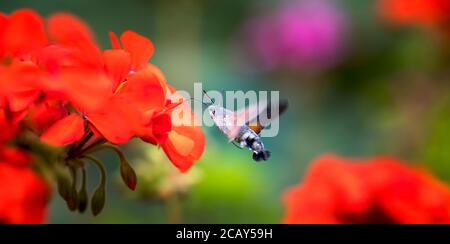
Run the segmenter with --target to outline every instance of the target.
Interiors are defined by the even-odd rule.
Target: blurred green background
[[[322,68],[323,63],[331,59],[325,54],[318,60],[300,55],[301,63],[284,63],[284,55],[295,51],[272,51],[269,55],[279,55],[277,65],[262,64],[254,41],[265,34],[253,33],[252,25],[268,16],[282,14],[278,6],[291,3],[284,1],[254,0],[250,1],[232,0],[215,1],[199,0],[158,1],[142,0],[115,1],[61,0],[0,1],[0,11],[6,12],[25,7],[33,8],[46,17],[56,11],[70,12],[85,20],[92,28],[102,47],[109,48],[108,31],[120,32],[131,29],[151,38],[157,49],[151,61],[162,69],[170,83],[180,90],[193,91],[193,82],[202,82],[206,90],[279,90],[281,97],[289,100],[290,108],[282,118],[280,134],[275,138],[267,138],[264,142],[272,152],[271,161],[259,164],[252,161],[250,152],[235,148],[214,128],[204,128],[207,140],[204,156],[186,176],[179,176],[157,148],[136,141],[125,147],[131,162],[140,176],[137,192],[127,192],[118,179],[118,160],[111,154],[101,154],[109,169],[108,200],[104,212],[97,217],[68,212],[63,200],[56,196],[52,200],[50,223],[165,223],[170,222],[197,223],[279,223],[283,215],[282,195],[286,188],[298,183],[312,160],[323,153],[334,153],[351,157],[370,157],[378,155],[393,155],[410,162],[422,163],[443,180],[450,181],[450,42],[440,35],[415,27],[393,28],[384,24],[374,12],[374,1],[349,0],[332,2],[334,11],[339,13],[339,19],[318,18],[318,24],[338,28],[338,33],[324,31],[325,37],[305,47],[309,53],[320,52],[320,41],[330,42],[333,61]],[[161,195],[161,187],[183,191],[182,196],[169,196],[155,201],[154,195]],[[280,33],[278,27],[283,28],[283,20],[279,26],[266,27],[278,29],[267,33],[269,39]],[[164,162],[164,170],[158,169],[155,160]],[[335,26],[337,20],[342,21],[339,26]],[[97,182],[89,182],[92,188]]]

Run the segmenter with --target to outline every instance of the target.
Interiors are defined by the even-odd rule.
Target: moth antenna
[[[244,148],[242,148],[234,141],[233,140],[232,144],[239,149],[243,150],[242,149]]]
[[[192,98],[189,99],[184,101],[185,102],[189,100],[190,100],[202,103],[204,105],[210,105],[202,101]]]
[[[189,98],[191,99],[187,99],[180,103],[175,105],[176,106],[169,107],[168,111],[169,110],[170,110],[174,109],[188,101],[194,101],[202,103],[204,105],[210,105],[208,104],[193,98]]]
[[[204,95],[210,100],[213,105],[215,102],[215,100],[210,97],[204,89],[203,91]]]

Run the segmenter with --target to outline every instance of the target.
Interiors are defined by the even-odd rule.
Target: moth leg
[[[234,141],[231,143],[238,148],[241,149],[243,149],[243,147],[242,147]]]

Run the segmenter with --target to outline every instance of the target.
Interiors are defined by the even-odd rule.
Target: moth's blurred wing
[[[219,128],[227,137],[229,141],[230,142],[234,141],[238,136],[241,129],[245,124],[246,123],[240,123],[238,122],[236,113],[231,111],[228,111],[222,121],[222,124],[216,124]]]
[[[236,124],[246,125],[251,121],[257,120],[259,114],[258,107],[258,103],[253,104],[249,105],[251,106],[245,107],[235,112],[235,118]],[[264,106],[264,111],[265,109],[265,104]]]
[[[282,100],[276,103],[264,103],[260,102],[261,106],[258,110],[258,104],[254,104],[237,112],[236,111],[237,121],[245,121],[245,124],[256,133],[260,134],[265,127],[269,126],[272,121],[277,118],[283,113],[287,110],[288,104],[287,100]],[[273,108],[279,108],[277,109],[272,111]]]
[[[228,138],[228,142],[232,142],[236,139],[239,134],[240,130],[241,130],[242,126],[229,126],[228,131],[230,132],[226,133],[226,134]]]

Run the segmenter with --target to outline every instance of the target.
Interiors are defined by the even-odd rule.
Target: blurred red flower
[[[450,223],[450,189],[446,186],[428,174],[420,170],[407,167],[397,160],[392,158],[378,158],[366,160],[356,160],[346,159],[331,155],[325,155],[315,160],[311,168],[302,183],[288,191],[285,196],[286,211],[283,223]]]
[[[401,25],[410,24],[415,24],[432,27],[442,26],[449,23],[450,19],[450,0],[379,0],[378,3],[377,9],[379,13],[383,18],[392,23]]]
[[[0,12],[0,57],[9,56],[10,58],[28,54],[47,45],[48,43],[48,39],[44,27],[44,22],[40,16],[31,10],[26,9],[24,10],[19,10],[8,16]]]
[[[45,182],[40,179],[29,167],[17,167],[4,162],[0,162],[0,223],[18,224],[21,223],[42,223],[46,220],[47,205],[49,197],[49,189]]]
[[[16,224],[23,223],[43,223],[46,218],[47,203],[50,196],[50,190],[48,185],[31,169],[32,159],[31,155],[14,147],[6,146],[6,143],[14,137],[18,133],[19,129],[17,124],[11,122],[9,116],[4,110],[0,109],[0,126],[3,131],[0,135],[0,223]]]

